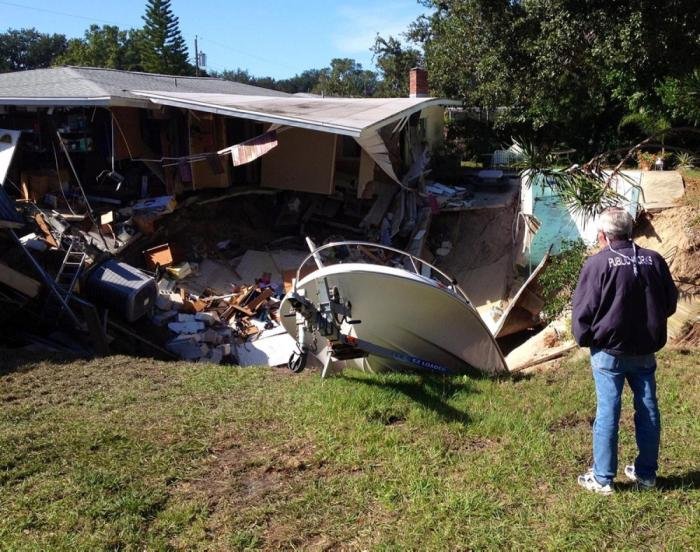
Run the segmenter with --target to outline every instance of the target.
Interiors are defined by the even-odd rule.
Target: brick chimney
[[[427,70],[419,67],[413,67],[409,73],[409,97],[413,98],[428,97],[429,95],[427,74]]]

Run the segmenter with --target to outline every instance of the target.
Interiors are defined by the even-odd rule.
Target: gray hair
[[[618,207],[607,208],[600,216],[599,223],[599,229],[609,238],[625,239],[631,237],[634,221],[631,215],[625,209]]]

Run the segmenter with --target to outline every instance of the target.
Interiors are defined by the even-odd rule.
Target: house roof
[[[153,103],[208,112],[234,117],[252,119],[259,121],[357,137],[408,116],[427,107],[435,105],[450,105],[459,103],[448,100],[433,98],[358,98],[302,97],[291,95],[280,97],[268,97],[252,95],[154,91],[132,91],[138,96],[150,99]]]
[[[133,94],[132,90],[154,90],[170,92],[209,93],[284,97],[291,96],[282,92],[221,79],[206,77],[186,77],[145,73],[110,69],[68,66],[0,74],[0,105],[102,105],[125,105],[146,106],[149,102]]]

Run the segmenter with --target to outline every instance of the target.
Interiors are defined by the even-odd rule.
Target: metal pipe
[[[311,252],[311,257],[313,257],[318,269],[324,268],[322,260],[319,253],[318,254],[319,250],[325,248],[325,246],[320,247],[322,248],[317,248],[313,241],[307,236],[305,239],[308,247]],[[304,264],[308,260],[308,256],[304,261]],[[299,271],[297,274],[297,281],[299,278]]]

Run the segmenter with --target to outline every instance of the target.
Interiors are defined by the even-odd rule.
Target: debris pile
[[[170,279],[164,277],[159,283],[159,293],[156,299],[156,310],[150,320],[157,326],[166,327],[174,336],[166,343],[166,349],[184,360],[218,363],[237,363],[236,347],[255,337],[279,326],[277,313],[281,297],[269,282],[269,274],[265,274],[252,286],[233,286],[232,293],[225,295],[208,295],[198,296],[188,292]]]
[[[469,187],[463,186],[447,186],[437,182],[433,182],[426,185],[426,191],[429,195],[431,206],[434,212],[438,212],[443,209],[456,209],[470,206],[470,200],[474,197],[474,193]]]

